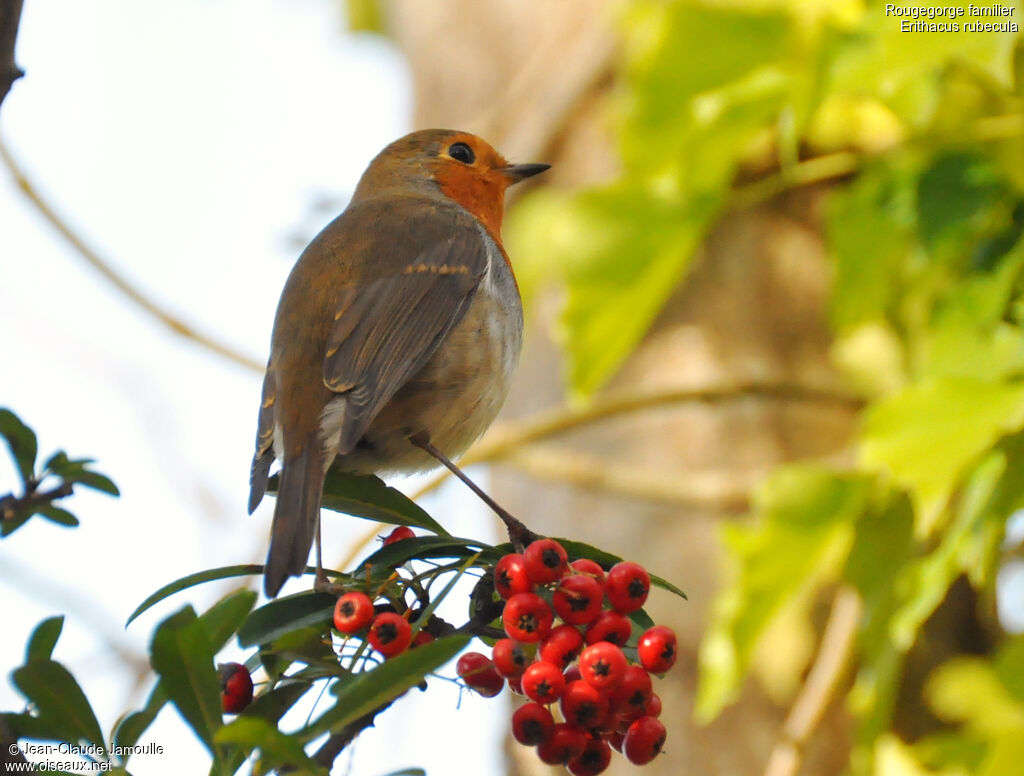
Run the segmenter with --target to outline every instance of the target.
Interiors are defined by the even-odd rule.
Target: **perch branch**
[[[188,324],[148,297],[121,275],[74,231],[68,224],[42,196],[17,163],[4,143],[0,140],[0,155],[20,190],[40,213],[92,268],[98,272],[120,292],[145,312],[154,317],[175,333],[234,363],[258,372],[263,372],[263,365],[258,362]]]
[[[852,661],[862,606],[861,598],[853,588],[843,587],[836,595],[815,661],[807,678],[783,725],[781,735],[770,754],[764,776],[796,776],[800,768],[806,745],[838,691]]]

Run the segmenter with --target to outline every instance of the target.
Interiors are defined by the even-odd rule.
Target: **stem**
[[[842,587],[836,595],[815,661],[807,678],[783,725],[782,732],[769,757],[764,776],[796,776],[801,766],[804,748],[831,702],[838,692],[852,661],[862,606],[861,598],[854,588]]]
[[[97,271],[120,292],[144,311],[154,317],[175,333],[236,364],[257,372],[263,372],[263,365],[257,361],[240,353],[228,345],[202,333],[149,298],[121,275],[77,234],[40,194],[17,163],[4,143],[0,140],[0,156],[23,194],[76,251],[78,255]]]

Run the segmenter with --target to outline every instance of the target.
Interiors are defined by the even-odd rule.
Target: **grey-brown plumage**
[[[349,472],[415,471],[433,467],[433,459],[409,442],[410,435],[423,432],[448,456],[458,455],[487,428],[503,402],[521,345],[522,313],[514,278],[498,239],[503,188],[542,166],[512,167],[477,137],[445,130],[428,130],[402,138],[377,157],[364,175],[349,207],[314,239],[300,257],[286,282],[276,316],[258,423],[256,450],[252,466],[249,512],[261,502],[274,458],[282,464],[265,577],[266,595],[275,596],[286,578],[303,572],[316,531],[324,474],[331,463]],[[455,143],[472,144],[474,166],[453,159],[447,152]]]

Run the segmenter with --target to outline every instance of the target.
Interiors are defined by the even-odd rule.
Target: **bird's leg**
[[[321,525],[320,515],[318,510],[315,537],[316,559],[316,571],[314,585],[315,592],[324,592],[339,595],[338,587],[330,582],[323,569],[322,556]]]
[[[507,529],[510,541],[516,551],[521,552],[527,545],[538,537],[520,521],[494,501],[491,497],[472,481],[465,473],[430,442],[429,435],[424,432],[419,432],[409,437],[411,443],[420,448],[437,460],[465,484],[498,515]]]

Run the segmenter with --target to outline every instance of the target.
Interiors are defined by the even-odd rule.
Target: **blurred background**
[[[1016,4],[998,17],[904,17],[880,3],[806,0],[491,0],[182,0],[173,4],[119,0],[27,0],[18,33],[17,62],[27,72],[3,103],[0,127],[6,162],[117,275],[144,295],[143,307],[118,290],[61,237],[12,174],[0,175],[0,400],[37,431],[42,456],[57,448],[91,458],[121,486],[121,499],[76,491],[74,532],[38,521],[0,543],[4,622],[0,667],[20,665],[25,640],[40,618],[64,612],[68,621],[55,657],[77,674],[107,728],[148,693],[147,639],[155,623],[184,602],[173,598],[125,629],[125,618],[150,591],[195,569],[263,560],[271,507],[244,515],[262,363],[280,287],[302,245],[343,207],[363,167],[383,145],[413,128],[447,126],[479,133],[514,161],[553,163],[551,173],[511,205],[504,234],[527,305],[528,340],[502,423],[468,457],[498,500],[537,531],[591,542],[641,563],[687,590],[688,602],[657,592],[648,611],[681,634],[679,667],[658,685],[670,740],[649,774],[1018,774],[1024,750],[1024,579],[1018,511],[1024,506],[1024,246],[1024,63]],[[337,763],[335,772],[371,776],[419,765],[429,773],[546,774],[532,752],[505,741],[509,699],[484,700],[436,681],[390,709]],[[134,774],[196,772],[207,754],[171,709],[145,735],[167,754],[133,759]],[[423,503],[452,533],[496,540],[494,521],[461,490],[446,483]],[[366,523],[328,516],[325,536],[339,559],[367,531]],[[167,315],[224,344],[232,359],[172,330]],[[184,594],[201,609],[230,589],[212,584]],[[0,458],[0,495],[14,488],[15,468]],[[1,684],[0,709],[20,709],[20,695]],[[608,774],[635,769],[616,756]],[[396,483],[414,494],[431,480]]]

